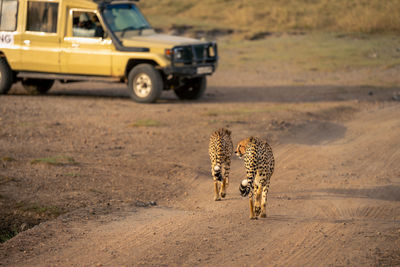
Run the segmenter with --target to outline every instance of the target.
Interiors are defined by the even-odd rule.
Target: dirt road
[[[23,227],[35,222],[43,222],[0,245],[0,266],[294,266],[399,266],[400,260],[400,104],[395,100],[400,89],[394,88],[338,85],[272,86],[246,86],[232,81],[230,73],[220,73],[210,79],[208,93],[201,102],[181,102],[168,92],[158,104],[142,105],[131,102],[123,86],[89,84],[57,85],[47,96],[26,96],[16,87],[9,95],[0,97],[0,155],[2,159],[0,192],[3,218],[16,221]],[[266,219],[249,221],[248,201],[238,194],[239,181],[246,177],[243,162],[235,158],[232,163],[231,179],[226,200],[214,202],[208,155],[208,138],[212,131],[223,126],[232,129],[234,142],[252,134],[269,140],[276,158],[276,171],[272,177]]]

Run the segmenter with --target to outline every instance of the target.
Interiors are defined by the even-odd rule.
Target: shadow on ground
[[[381,101],[400,100],[400,87],[384,87],[362,86],[338,86],[322,85],[320,86],[284,86],[262,87],[211,87],[205,99],[208,102],[281,102],[288,103],[307,102],[330,101],[346,101],[350,100],[369,101]]]
[[[383,101],[400,100],[400,87],[394,87],[354,86],[332,86],[328,85],[314,86],[283,86],[261,87],[218,87],[210,85],[203,98],[192,103],[227,103],[266,102],[292,103],[303,102],[332,101],[346,101],[350,100],[367,101]],[[81,82],[83,83],[62,84],[58,83],[49,91],[48,96],[90,97],[95,97],[129,99],[129,95],[128,90],[125,84],[95,83]],[[163,103],[181,103],[172,91],[165,91],[158,102]],[[20,84],[16,84],[9,93],[15,95],[27,95]]]
[[[279,196],[284,196],[291,195],[290,199],[295,200],[305,200],[335,198],[363,198],[379,200],[390,201],[400,201],[400,186],[394,185],[388,185],[386,186],[381,186],[370,188],[330,188],[322,189],[318,191],[303,191],[291,192],[295,195],[292,195],[288,192],[275,192],[278,196],[280,198]]]
[[[382,186],[371,188],[366,189],[348,188],[349,189],[341,188],[335,188],[323,190],[323,192],[328,192],[326,193],[337,195],[341,197],[348,197],[355,198],[353,197],[362,198],[367,198],[380,200],[391,201],[395,201],[400,202],[400,186],[389,185],[387,186]]]

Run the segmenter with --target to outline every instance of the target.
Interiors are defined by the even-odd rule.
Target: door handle
[[[79,48],[80,46],[80,45],[75,43],[71,45],[73,46],[71,47],[75,48]]]
[[[29,40],[25,40],[22,42],[26,45],[30,45],[31,41]]]

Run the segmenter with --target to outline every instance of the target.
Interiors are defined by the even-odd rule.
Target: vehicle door
[[[19,50],[20,40],[20,34],[16,31],[17,27],[18,1],[16,0],[10,0],[6,1],[4,0],[0,0],[0,50],[4,53],[8,63],[14,68],[20,66],[20,54]]]
[[[22,40],[22,48],[21,53],[22,69],[26,70],[46,72],[59,72],[60,70],[59,64],[60,42],[60,38],[58,32],[59,3],[55,2],[49,2],[32,0],[27,1],[26,12],[26,22],[25,29],[21,36]]]
[[[111,64],[112,42],[110,38],[105,38],[104,28],[100,22],[99,17],[96,11],[77,9],[69,9],[68,22],[66,35],[63,39],[61,58],[61,69],[63,73],[75,74],[94,75],[107,76],[111,75]]]

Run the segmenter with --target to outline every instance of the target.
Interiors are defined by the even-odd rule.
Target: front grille
[[[218,59],[217,51],[217,47],[216,43],[211,42],[209,43],[199,44],[193,45],[177,46],[173,48],[173,52],[172,63],[174,65],[199,65],[204,64],[215,63]]]

